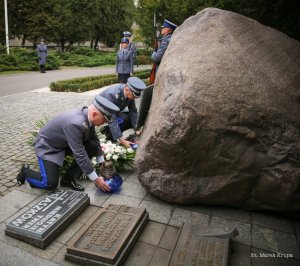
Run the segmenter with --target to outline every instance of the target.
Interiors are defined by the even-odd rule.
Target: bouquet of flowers
[[[111,141],[107,141],[105,138],[101,138],[100,140],[102,151],[103,149],[105,161],[112,162],[112,163],[115,168],[115,169],[119,170],[125,166],[126,165],[132,167],[133,167],[132,164],[134,160],[136,153],[136,151],[131,148],[126,148],[117,143],[112,143]]]

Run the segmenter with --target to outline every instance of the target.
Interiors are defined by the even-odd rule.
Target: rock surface
[[[280,32],[262,25],[251,19],[234,13],[213,8],[207,8],[184,22],[175,32],[159,68],[149,115],[142,134],[136,160],[140,182],[155,196],[168,202],[184,204],[198,203],[224,205],[251,210],[274,210],[297,214],[300,210],[300,43]]]

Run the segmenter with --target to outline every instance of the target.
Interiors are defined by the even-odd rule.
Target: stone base
[[[58,190],[42,197],[38,203],[6,225],[5,234],[12,237],[37,247],[43,249],[44,249],[74,220],[90,205],[90,199],[86,193],[68,190]],[[45,216],[53,211],[54,207],[59,207],[60,211],[57,212],[58,218],[54,219],[54,215],[48,218]],[[54,222],[46,230],[42,231],[43,225],[50,221],[52,218]],[[39,224],[38,216],[47,218],[46,222],[43,224]],[[30,230],[29,223],[31,227],[36,227],[35,231]],[[29,214],[33,216],[25,221],[24,217],[29,217]],[[37,220],[33,223],[34,218]]]
[[[82,265],[113,265],[115,266],[123,264],[126,258],[142,231],[148,220],[149,215],[145,208],[135,208],[122,205],[111,205],[106,209],[100,209],[90,220],[87,226],[77,233],[71,240],[67,249],[66,259],[73,261]]]
[[[168,265],[170,266],[183,265],[181,266],[199,265],[222,266],[228,265],[230,260],[230,238],[220,238],[216,237],[202,236],[200,231],[197,226],[187,224],[183,224],[179,231],[177,240],[171,252],[169,259]]]

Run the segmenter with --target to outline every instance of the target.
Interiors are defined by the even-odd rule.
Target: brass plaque
[[[86,226],[73,237],[70,242],[67,249],[66,259],[82,263],[88,263],[91,265],[118,265],[123,262],[137,239],[148,220],[148,214],[145,208],[136,208],[123,205],[111,205],[106,209],[101,209],[95,213]]]
[[[202,236],[198,227],[188,224],[184,224],[179,232],[178,236],[177,241],[172,251],[170,256],[168,265],[172,266],[223,266],[228,265],[229,261],[230,243],[230,238],[225,239],[214,237]]]

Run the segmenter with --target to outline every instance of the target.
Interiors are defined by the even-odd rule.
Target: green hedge
[[[64,92],[83,92],[100,88],[109,85],[116,83],[117,83],[117,76],[114,74],[108,74],[110,75],[92,76],[80,78],[76,78],[67,80],[63,80],[51,83],[50,86],[51,91]],[[150,71],[149,70],[145,70],[143,71],[138,71],[134,73],[134,76],[138,77],[142,79],[147,83],[147,80],[149,76]]]

